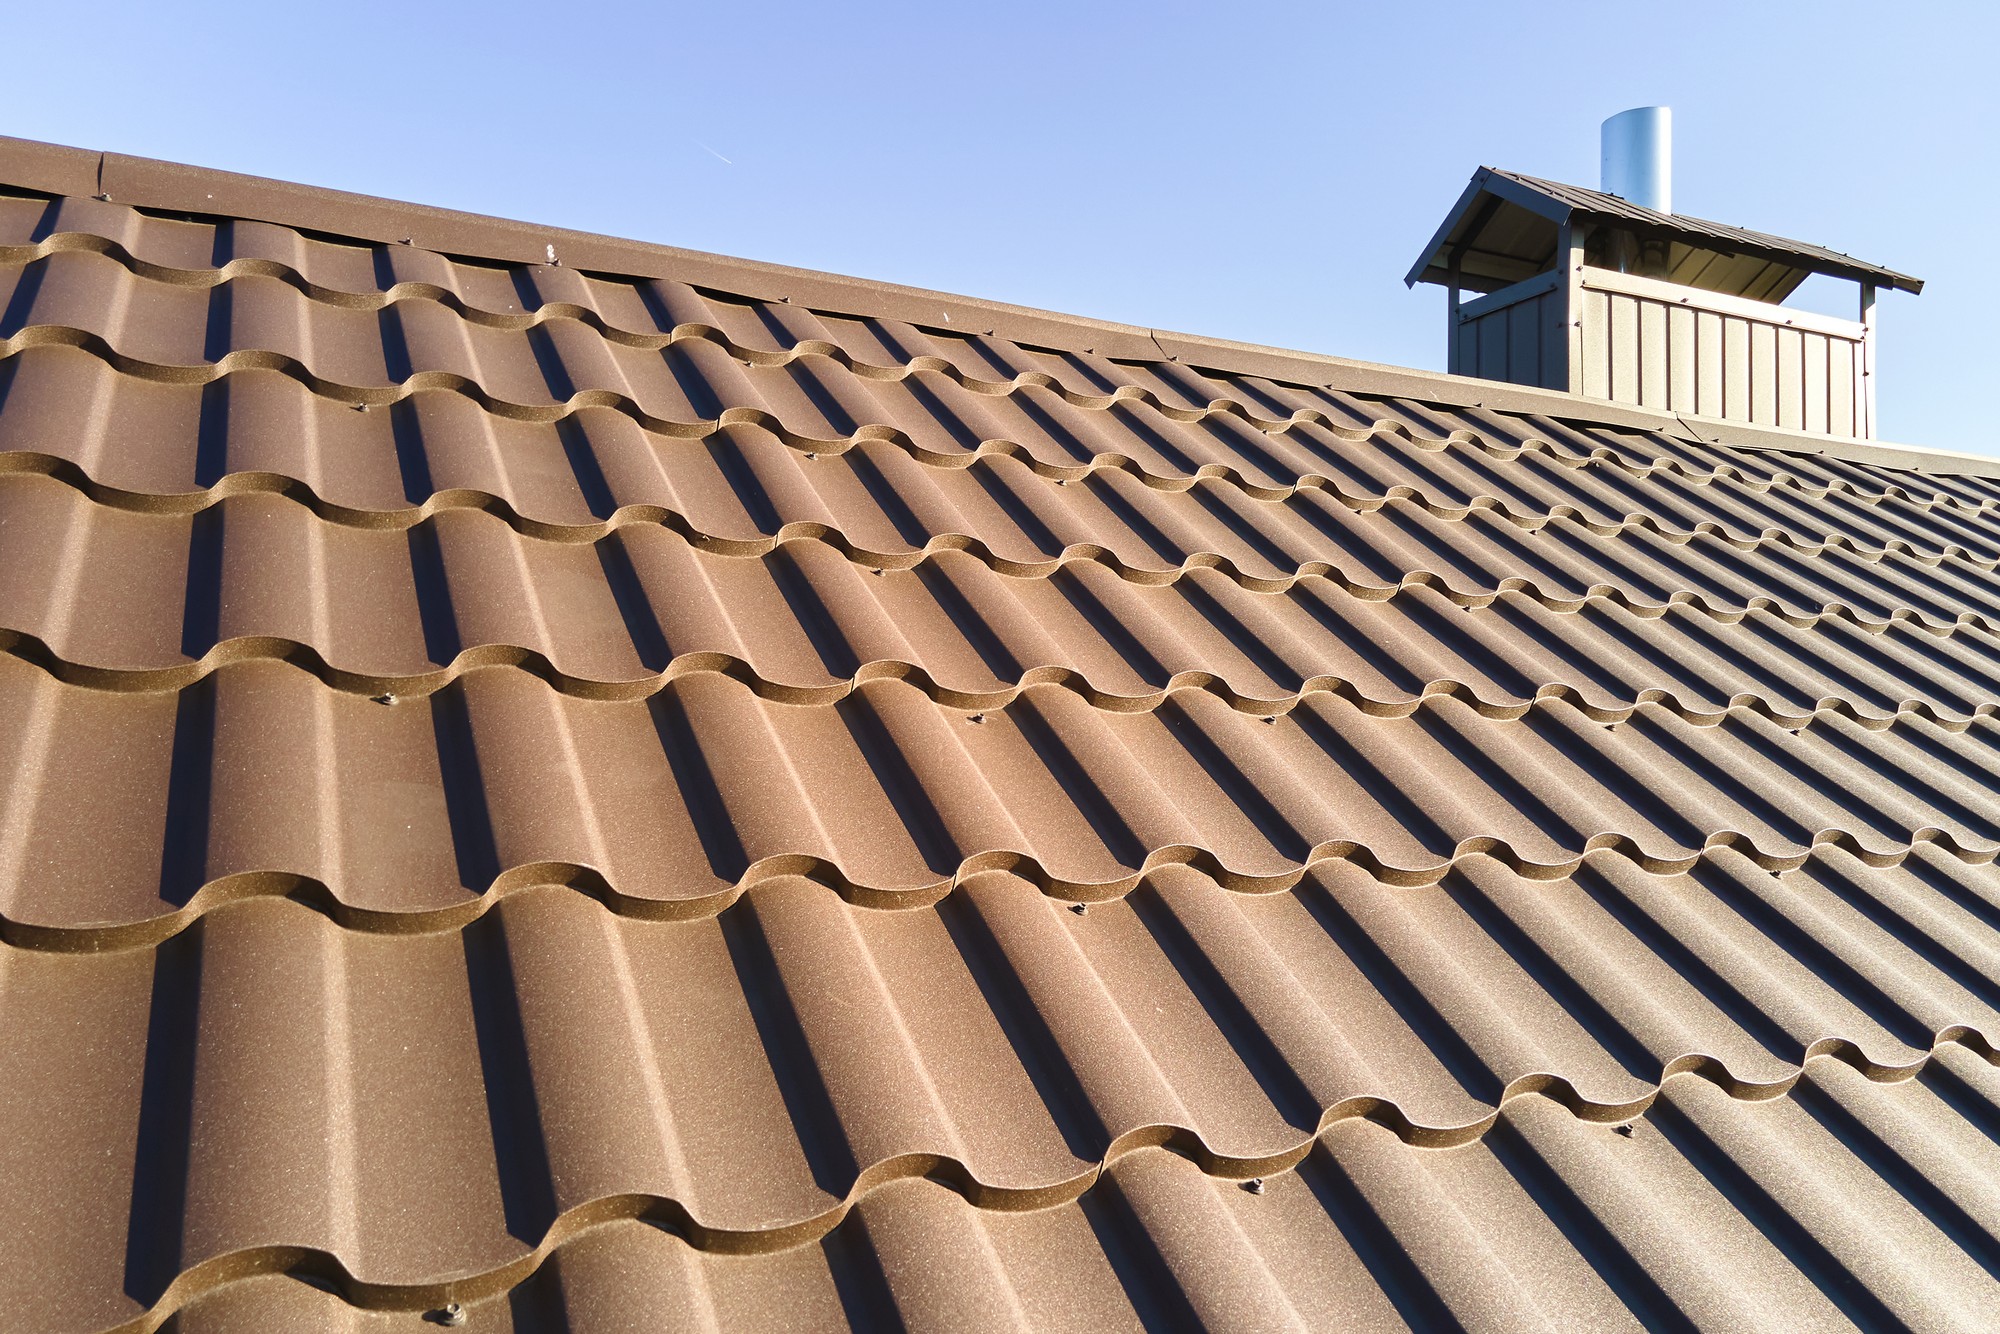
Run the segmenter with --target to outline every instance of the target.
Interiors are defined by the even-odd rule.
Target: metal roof
[[[650,1320],[712,1326],[1126,1328],[1879,1325],[1978,1328],[2000,1297],[2000,990],[2000,480],[1981,462],[1714,428],[1573,398],[1229,345],[98,155],[0,142],[0,510],[0,1254],[0,1326],[56,1331],[414,1326],[448,1307],[473,1330],[611,1330]]]
[[[1691,286],[1781,302],[1807,275],[1820,273],[1920,294],[1922,281],[1832,250],[1737,227],[1641,207],[1607,193],[1481,166],[1406,278],[1406,284],[1450,282],[1451,252],[1459,251],[1463,286],[1482,291],[1496,290],[1553,267],[1557,226],[1573,217],[1614,222],[1672,244],[1667,276]]]

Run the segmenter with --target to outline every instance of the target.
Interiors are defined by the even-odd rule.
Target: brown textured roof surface
[[[818,1327],[1981,1327],[2000,1298],[2000,785],[2000,485],[1990,464],[1694,423],[1566,397],[1171,336],[109,157],[0,142],[0,806],[0,1326],[41,1330],[417,1329],[453,1301],[472,1330]]]

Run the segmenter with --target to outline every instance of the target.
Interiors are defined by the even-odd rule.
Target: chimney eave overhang
[[[1449,251],[1456,244],[1472,249],[1477,236],[1461,236],[1490,200],[1515,206],[1542,217],[1559,226],[1575,211],[1571,206],[1524,185],[1493,168],[1482,166],[1477,170],[1405,278],[1406,287],[1413,288],[1420,283],[1446,284],[1450,265]]]
[[[1405,278],[1406,287],[1449,284],[1452,250],[1468,255],[1481,252],[1479,233],[1492,223],[1494,214],[1486,213],[1482,227],[1473,226],[1493,201],[1534,215],[1556,227],[1585,221],[1626,228],[1645,239],[1663,239],[1719,255],[1749,257],[1811,273],[1824,274],[1861,284],[1920,294],[1925,286],[1920,279],[1804,243],[1682,215],[1662,213],[1598,192],[1482,167],[1474,175]],[[1525,264],[1530,256],[1511,257]]]

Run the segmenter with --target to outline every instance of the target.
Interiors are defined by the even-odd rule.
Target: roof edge
[[[527,264],[549,263],[634,277],[668,279],[845,315],[883,318],[1117,359],[1175,361],[1221,374],[1255,376],[1356,394],[1542,416],[1740,447],[1820,454],[1911,471],[2000,477],[2000,458],[1765,428],[1633,407],[1556,391],[1117,323],[908,286],[838,275],[181,164],[0,136],[0,185],[50,195],[99,195],[130,206],[174,213],[249,219],[365,241],[408,244],[463,257]]]
[[[1526,194],[1540,195],[1564,214],[1596,218],[1664,236],[1677,236],[1692,230],[1709,229],[1718,241],[1725,237],[1743,253],[1756,253],[1769,260],[1861,283],[1887,287],[1920,296],[1925,283],[1920,279],[1822,246],[1693,215],[1665,212],[1593,189],[1490,167],[1481,167],[1496,194],[1501,182],[1515,186],[1514,202],[1524,203]],[[1598,207],[1589,202],[1592,198],[1607,201],[1617,207]],[[1555,192],[1581,197],[1574,201],[1563,200]],[[1559,216],[1540,209],[1547,216]]]

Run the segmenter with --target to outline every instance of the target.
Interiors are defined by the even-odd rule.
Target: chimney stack
[[[1875,432],[1875,305],[1879,289],[1920,293],[1923,284],[1915,278],[1821,247],[1671,212],[1671,111],[1663,106],[1622,111],[1601,123],[1601,190],[1592,190],[1491,168],[1480,168],[1407,277],[1407,284],[1432,283],[1446,288],[1450,373],[1535,386],[1674,414],[1841,437],[1870,439]],[[1813,274],[1843,278],[1859,287],[1857,319],[1841,319],[1784,306],[1785,299]]]
[[[1601,125],[1601,149],[1600,190],[1633,204],[1667,214],[1672,214],[1671,191],[1672,119],[1669,107],[1654,106],[1630,109],[1606,119]]]

